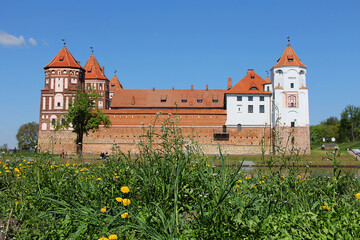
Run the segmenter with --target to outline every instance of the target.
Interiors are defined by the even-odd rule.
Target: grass
[[[119,152],[111,156],[109,160],[95,160],[93,155],[90,159],[95,163],[66,163],[48,154],[39,154],[34,156],[33,161],[22,157],[15,157],[11,159],[2,158],[0,164],[0,238],[35,239],[110,239],[123,239],[266,239],[360,239],[360,180],[353,172],[341,172],[339,160],[345,161],[347,155],[332,154],[324,155],[319,152],[314,152],[308,156],[317,159],[326,156],[332,166],[332,171],[326,175],[312,175],[310,169],[302,170],[298,167],[307,160],[296,154],[288,155],[269,156],[264,160],[269,164],[278,163],[282,167],[270,167],[268,171],[260,171],[252,173],[244,173],[241,167],[237,168],[231,165],[235,162],[239,163],[242,158],[220,156],[220,161],[203,155],[196,144],[184,140],[180,129],[170,120],[166,120],[160,133],[151,128],[145,129],[139,145],[140,154],[135,156]],[[260,156],[246,156],[254,159]],[[213,167],[217,163],[221,167]]]

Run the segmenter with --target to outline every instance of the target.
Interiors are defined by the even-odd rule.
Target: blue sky
[[[310,100],[310,123],[314,125],[330,116],[338,116],[347,104],[359,105],[360,82],[359,78],[360,44],[360,1],[318,1],[310,0],[294,1],[286,0],[267,1],[255,0],[251,1],[231,0],[178,0],[86,1],[13,1],[2,2],[0,9],[0,68],[1,90],[0,99],[2,112],[0,120],[0,145],[7,143],[12,149],[17,143],[15,136],[21,124],[39,120],[40,98],[40,89],[44,87],[44,76],[43,67],[48,64],[62,47],[61,39],[66,39],[67,48],[83,66],[91,53],[90,46],[94,47],[94,53],[101,65],[105,66],[105,73],[110,79],[115,71],[124,88],[168,88],[187,89],[193,84],[195,88],[205,88],[206,83],[211,88],[227,88],[227,77],[232,77],[234,85],[245,76],[247,69],[252,68],[262,77],[266,78],[266,72],[275,64],[287,45],[287,36],[290,35],[292,46],[304,64],[308,66],[307,81]]]

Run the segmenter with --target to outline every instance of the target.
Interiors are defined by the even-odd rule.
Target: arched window
[[[297,97],[295,95],[292,95],[288,96],[288,107],[297,107]]]
[[[241,131],[241,124],[237,124],[237,130],[240,131]]]

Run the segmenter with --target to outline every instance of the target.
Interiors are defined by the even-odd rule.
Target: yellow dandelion
[[[238,180],[237,183],[242,183],[242,180]]]
[[[236,185],[236,188],[240,188],[240,185]]]
[[[103,213],[105,213],[107,211],[107,207],[103,207],[103,209],[102,207],[100,211]]]
[[[110,235],[109,238],[108,236],[109,240],[114,240],[118,239],[117,235],[113,234],[114,235]]]
[[[280,177],[283,179],[285,179],[285,177],[283,176]]]
[[[210,164],[206,164],[207,167],[210,167]]]
[[[121,197],[117,197],[116,200],[116,201],[121,203],[123,200]]]
[[[328,206],[322,206],[322,209],[326,211],[330,210],[330,207]]]
[[[10,170],[6,170],[5,172],[10,173],[11,171]]]
[[[15,168],[14,170],[15,172],[19,172],[21,171],[17,168]]]
[[[121,187],[121,192],[124,193],[129,193],[130,191],[129,187],[125,186]]]
[[[98,178],[95,180],[100,181],[102,180],[102,178]]]
[[[77,170],[75,170],[75,173],[79,173],[79,171]]]
[[[102,237],[97,240],[110,240],[106,237]]]
[[[130,218],[130,216],[128,212],[123,212],[125,213],[121,214],[121,218],[126,219],[126,218]]]
[[[298,178],[302,178],[302,176],[300,175],[297,176]]]
[[[263,184],[264,182],[264,180],[262,180],[258,183]]]
[[[250,176],[246,176],[245,179],[250,180],[252,178]]]
[[[358,194],[355,194],[355,198],[358,199],[360,199],[360,193],[356,193]]]
[[[127,206],[131,204],[131,203],[130,199],[123,199],[123,201],[122,202],[124,206]]]

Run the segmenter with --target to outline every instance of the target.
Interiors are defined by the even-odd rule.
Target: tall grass
[[[32,161],[21,158],[14,161],[6,161],[6,157],[1,160],[0,169],[0,231],[1,237],[24,239],[95,239],[117,235],[118,239],[259,239],[270,238],[274,239],[295,238],[299,239],[352,238],[360,238],[360,200],[356,197],[360,190],[359,178],[354,174],[343,174],[336,169],[336,156],[329,156],[334,162],[334,174],[328,176],[301,174],[296,166],[296,154],[290,156],[286,154],[280,155],[278,161],[286,163],[295,161],[293,166],[264,172],[247,173],[242,171],[242,167],[234,168],[227,164],[225,157],[221,155],[221,168],[213,167],[213,161],[202,154],[195,141],[190,138],[184,138],[175,118],[171,116],[163,122],[160,129],[146,125],[138,143],[140,153],[134,158],[133,154],[121,152],[118,146],[114,146],[114,156],[97,164],[62,164],[54,160],[51,155],[40,154]],[[122,190],[124,186],[130,188],[129,192]]]

